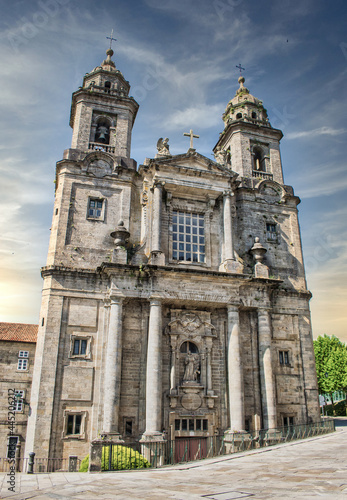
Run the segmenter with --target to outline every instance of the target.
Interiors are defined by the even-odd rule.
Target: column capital
[[[228,190],[224,190],[223,193],[223,197],[228,198],[232,197],[233,195],[234,197],[234,193],[229,189]]]
[[[165,184],[165,183],[166,182],[159,179],[155,179],[154,177],[153,182],[151,188],[153,191],[156,187],[157,188],[161,191]]]
[[[235,312],[239,313],[239,304],[236,304],[230,303],[228,304],[227,305],[227,309],[228,313],[231,312]]]
[[[153,295],[149,296],[150,305],[161,305],[162,303],[163,297],[161,295],[157,294],[151,294]]]

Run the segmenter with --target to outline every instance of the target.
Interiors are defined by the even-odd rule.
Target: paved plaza
[[[313,438],[264,449],[186,464],[167,467],[160,469],[95,474],[77,473],[33,474],[16,474],[16,493],[11,493],[7,489],[5,473],[0,475],[1,485],[1,498],[23,499],[78,499],[85,500],[100,499],[162,499],[193,500],[197,499],[214,500],[230,500],[247,498],[260,499],[347,499],[347,418],[337,420],[337,431],[333,434]]]

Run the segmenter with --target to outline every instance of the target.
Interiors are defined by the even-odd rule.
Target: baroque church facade
[[[109,49],[101,65],[85,75],[82,87],[73,93],[71,110],[72,144],[56,167],[56,193],[47,265],[41,270],[44,282],[26,442],[26,456],[33,450],[39,457],[86,456],[91,441],[103,435],[125,441],[161,441],[223,435],[318,421],[320,417],[309,308],[310,293],[306,286],[297,208],[300,201],[291,187],[284,184],[280,152],[281,131],[272,127],[262,102],[251,94],[239,77],[240,86],[223,115],[224,128],[214,149],[214,161],[194,150],[192,130],[190,148],[186,153],[171,155],[167,139],[159,139],[155,158],[147,159],[138,167],[130,155],[132,129],[139,106],[129,94],[130,86],[112,60],[113,50]]]

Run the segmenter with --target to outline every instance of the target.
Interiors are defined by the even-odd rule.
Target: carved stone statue
[[[200,373],[199,369],[200,363],[199,355],[197,354],[192,354],[189,350],[184,360],[185,364],[185,370],[183,378],[184,383],[185,382],[197,382],[198,378],[198,376]]]
[[[166,139],[160,138],[157,143],[157,148],[158,152],[156,156],[171,156],[169,149],[169,143],[168,145],[169,139],[170,138],[164,138]]]

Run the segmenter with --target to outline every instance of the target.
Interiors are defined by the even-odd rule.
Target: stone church
[[[248,432],[320,420],[309,307],[310,294],[306,286],[297,207],[300,201],[283,179],[280,151],[281,131],[272,127],[262,102],[249,92],[241,75],[236,95],[228,103],[223,117],[224,128],[214,148],[214,160],[197,153],[192,130],[188,152],[172,156],[167,138],[159,138],[156,155],[138,166],[130,155],[132,128],[140,105],[129,95],[130,85],[115,66],[110,48],[103,63],[84,76],[83,85],[73,93],[71,111],[72,143],[56,166],[56,192],[47,265],[41,270],[44,282],[25,453],[33,451],[40,457],[86,456],[91,441],[103,434],[127,442],[176,440]]]

